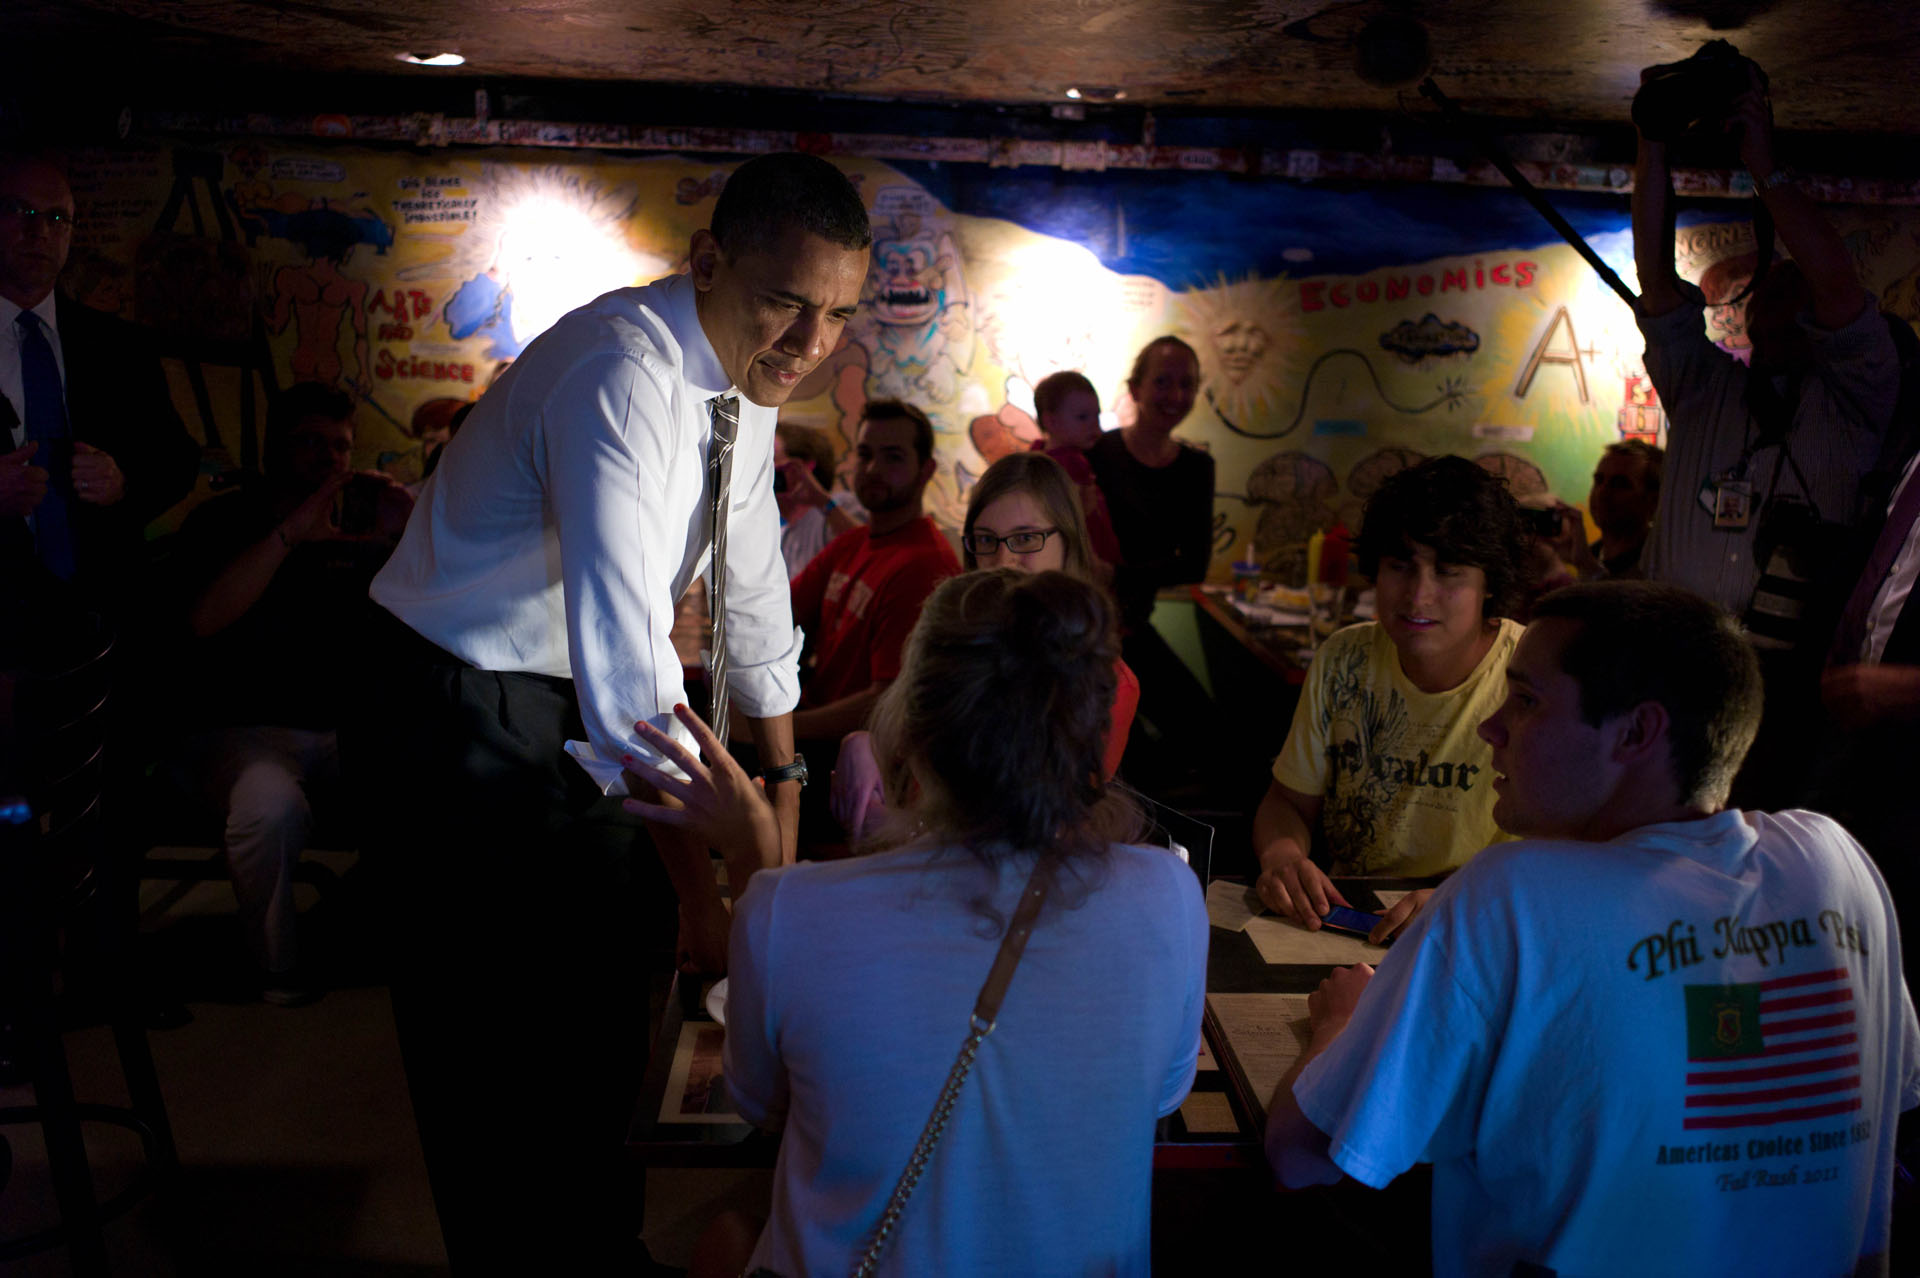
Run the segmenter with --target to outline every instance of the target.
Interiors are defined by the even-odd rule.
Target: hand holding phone
[[[1330,930],[1367,938],[1381,922],[1381,915],[1368,913],[1340,905],[1332,905],[1322,919],[1323,926]]]

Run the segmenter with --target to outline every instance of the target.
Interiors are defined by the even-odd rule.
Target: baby
[[[1123,561],[1119,543],[1086,453],[1101,435],[1099,398],[1091,382],[1079,371],[1060,371],[1047,376],[1034,389],[1036,414],[1045,438],[1035,446],[1061,465],[1077,488],[1088,527],[1090,546],[1098,562],[1096,566],[1103,583],[1111,581],[1112,569]]]

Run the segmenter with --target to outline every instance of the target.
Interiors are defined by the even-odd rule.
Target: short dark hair
[[[1664,448],[1636,439],[1628,439],[1609,444],[1603,452],[1603,456],[1616,455],[1641,458],[1646,464],[1645,481],[1646,490],[1651,493],[1658,493],[1660,486],[1664,463]]]
[[[1198,371],[1200,364],[1198,352],[1188,343],[1177,336],[1163,335],[1147,343],[1137,354],[1128,377],[1128,385],[1130,389],[1138,385],[1143,378],[1152,354],[1157,349],[1169,347],[1185,351]]]
[[[898,398],[867,401],[861,416],[861,422],[873,420],[907,420],[914,425],[914,448],[921,462],[929,461],[934,451],[934,428],[928,415],[917,406]]]
[[[1667,711],[1674,778],[1682,802],[1722,805],[1759,728],[1764,691],[1758,659],[1730,613],[1690,591],[1670,584],[1636,580],[1576,584],[1547,594],[1533,605],[1532,619],[1562,618],[1579,625],[1561,653],[1561,667],[1580,687],[1582,720],[1595,727],[1649,700]]]
[[[296,383],[277,393],[270,402],[264,427],[263,468],[267,475],[282,475],[289,460],[289,445],[296,430],[305,421],[318,417],[330,422],[349,421],[354,417],[354,402],[347,393],[325,384],[310,381]]]
[[[783,421],[776,424],[776,434],[784,446],[788,459],[805,462],[815,477],[823,487],[831,489],[834,481],[833,471],[835,458],[831,444],[824,431],[796,423]]]
[[[901,673],[884,693],[874,715],[874,744],[898,835],[922,826],[944,840],[959,842],[985,861],[1024,851],[1049,851],[1066,859],[1095,856],[1138,831],[1138,810],[1105,779],[1104,759],[1120,649],[1113,608],[1100,588],[1057,571],[1028,574],[1012,568],[967,573],[942,582],[928,599],[907,645]]]
[[[978,567],[973,552],[965,548],[965,539],[972,536],[979,513],[990,504],[1011,493],[1027,492],[1039,503],[1058,530],[1065,549],[1065,571],[1080,581],[1095,581],[1091,543],[1078,491],[1062,466],[1043,452],[1025,451],[1008,454],[991,465],[970,490],[963,526],[962,541],[964,566],[970,571]]]
[[[1084,393],[1093,397],[1097,406],[1100,398],[1092,383],[1083,373],[1072,370],[1062,370],[1054,373],[1041,380],[1034,388],[1033,395],[1037,415],[1044,425],[1044,418],[1058,409],[1071,394]]]
[[[721,190],[711,218],[710,231],[724,253],[733,258],[769,248],[785,231],[796,227],[846,249],[866,249],[873,241],[868,215],[857,189],[844,173],[822,158],[798,153],[775,153],[751,159],[734,170]]]
[[[1416,544],[1432,548],[1437,562],[1478,567],[1485,573],[1487,593],[1482,612],[1488,618],[1512,616],[1523,600],[1531,539],[1505,479],[1464,458],[1448,455],[1425,460],[1388,477],[1367,501],[1356,545],[1363,575],[1376,578],[1381,558],[1408,556]]]

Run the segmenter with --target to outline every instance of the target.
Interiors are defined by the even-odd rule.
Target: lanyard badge
[[[1746,530],[1751,522],[1754,490],[1753,484],[1733,471],[1716,478],[1708,478],[1702,482],[1698,496],[1701,505],[1712,517],[1712,526],[1717,530],[1734,532]]]

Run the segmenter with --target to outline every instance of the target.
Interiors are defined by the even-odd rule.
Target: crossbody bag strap
[[[911,1155],[890,1196],[876,1229],[851,1270],[853,1278],[871,1278],[948,1122],[981,1043],[993,1031],[1001,1004],[1021,959],[1049,886],[1052,866],[1050,857],[1042,854],[1030,877],[971,1014],[968,1034]]]

